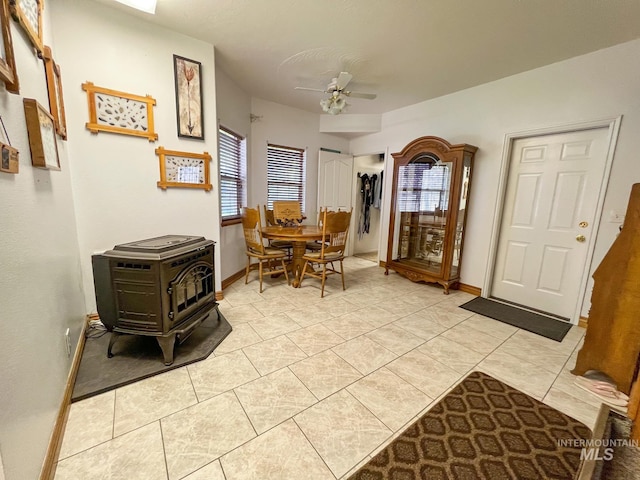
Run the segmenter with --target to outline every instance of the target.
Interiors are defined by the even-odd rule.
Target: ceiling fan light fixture
[[[341,113],[346,106],[346,101],[343,97],[335,95],[327,99],[320,100],[320,105],[324,112],[332,115],[336,115]]]

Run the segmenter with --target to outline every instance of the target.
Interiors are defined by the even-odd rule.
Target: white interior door
[[[606,163],[609,137],[607,127],[573,132],[516,139],[512,147],[509,172],[491,291],[491,296],[565,318],[571,319],[576,308],[589,251],[593,246],[593,227]]]
[[[323,151],[319,151],[319,169],[318,176],[319,180],[318,197],[318,211],[322,207],[327,207],[332,210],[349,210],[352,205],[352,185],[353,157],[349,155]]]
[[[338,209],[349,211],[352,207],[352,194],[353,156],[349,155],[323,151],[319,151],[319,166],[318,177],[319,181],[318,190],[318,209],[327,207],[331,210],[337,211]],[[354,218],[352,214],[349,236],[353,235]],[[346,253],[350,254],[350,243],[349,241]]]

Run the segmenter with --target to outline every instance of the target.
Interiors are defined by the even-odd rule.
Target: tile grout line
[[[163,454],[164,462],[165,466],[166,480],[169,480],[168,463],[167,459],[166,450],[164,439],[164,435],[162,427],[162,424],[160,420],[157,420],[159,427],[160,431]]]

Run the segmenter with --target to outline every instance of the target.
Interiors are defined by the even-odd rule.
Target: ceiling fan
[[[328,93],[330,94],[329,98],[323,99],[319,102],[324,112],[334,115],[340,114],[347,105],[345,97],[369,99],[374,99],[378,96],[376,94],[356,92],[344,90],[354,76],[346,72],[341,72],[338,76],[332,79],[325,90],[305,87],[295,87],[295,89],[300,90]]]

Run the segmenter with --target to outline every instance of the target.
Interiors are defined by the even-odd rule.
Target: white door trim
[[[605,195],[610,175],[613,158],[622,116],[618,117],[543,128],[518,132],[506,133],[504,143],[500,171],[497,197],[491,234],[487,265],[482,292],[482,297],[490,298],[498,247],[498,242],[502,219],[503,208],[506,194],[512,147],[514,141],[523,138],[545,135],[566,133],[597,128],[609,128],[608,144],[606,161],[603,176],[598,195],[593,231],[598,233],[600,225]],[[570,323],[577,324],[580,317],[581,308],[586,294],[586,289],[597,235],[591,235],[588,241],[586,262],[581,277],[579,293]]]
[[[387,168],[392,160],[388,145],[384,151],[383,174],[383,182],[381,186],[382,198],[381,202],[378,249],[378,266],[381,260],[386,263],[387,259],[387,248],[389,224],[389,217],[386,210],[391,208],[390,201],[391,195],[387,194],[387,189],[386,185],[390,183],[388,171],[391,170],[391,177],[393,177],[393,168]],[[388,221],[385,223],[385,217]]]

